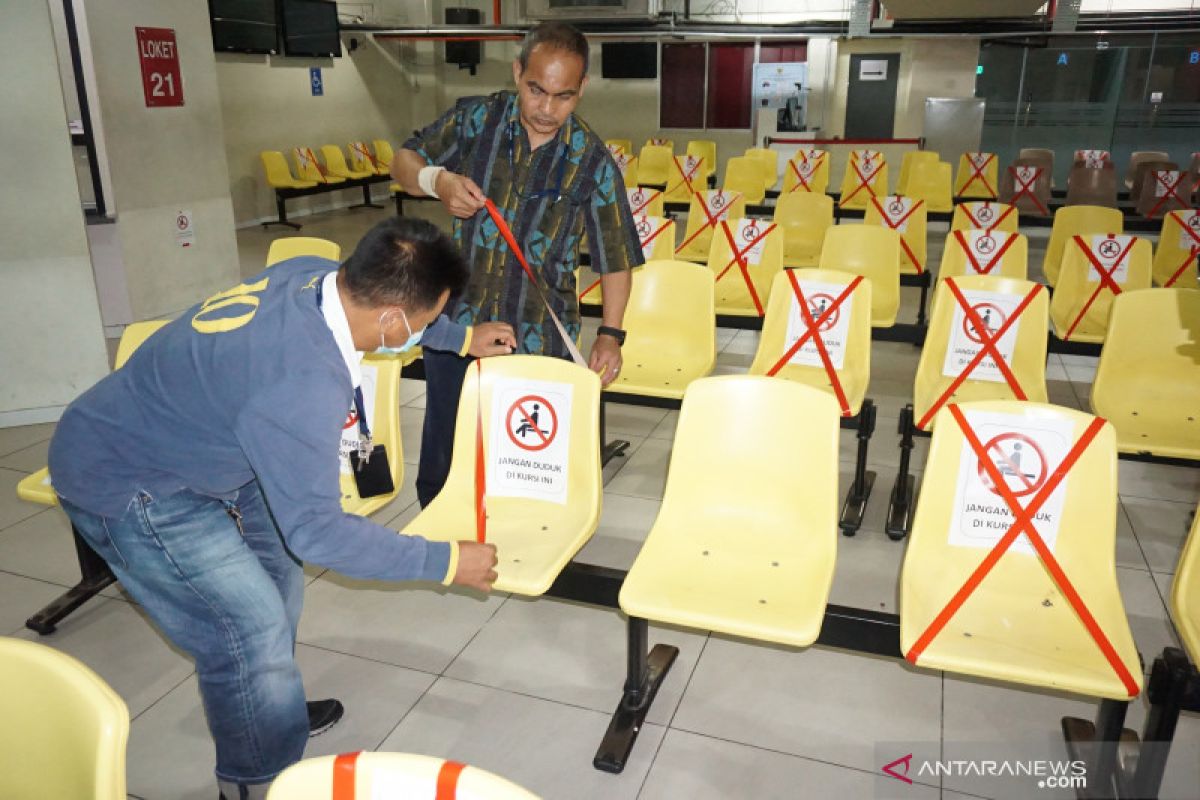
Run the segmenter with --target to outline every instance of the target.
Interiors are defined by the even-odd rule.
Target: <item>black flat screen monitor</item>
[[[276,0],[209,0],[210,19],[214,50],[220,52],[230,52],[272,54],[279,52],[279,38],[276,11]]]
[[[602,77],[608,79],[653,79],[658,77],[657,52],[657,44],[652,42],[607,42],[601,44],[601,67]]]
[[[342,55],[336,3],[331,0],[282,0],[281,4],[285,54],[291,56],[324,57],[338,57]]]

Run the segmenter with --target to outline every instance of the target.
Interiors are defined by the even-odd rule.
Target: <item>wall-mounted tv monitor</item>
[[[606,42],[601,44],[601,74],[603,78],[626,79],[653,79],[658,77],[657,43],[652,42]]]
[[[279,52],[279,40],[276,10],[276,0],[209,0],[210,19],[214,50],[220,52],[230,52],[272,54]]]
[[[282,0],[281,4],[284,52],[290,56],[325,57],[341,57],[341,52],[337,6],[333,0]]]

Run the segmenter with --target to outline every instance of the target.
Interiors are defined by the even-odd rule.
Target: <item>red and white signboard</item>
[[[1058,419],[1032,419],[1026,416],[989,412],[965,412],[965,417],[1011,492],[1020,502],[1027,504],[1059,466],[1070,450],[1074,438],[1071,421]],[[991,549],[1008,530],[1015,518],[971,447],[963,445],[949,537],[949,545]],[[1054,552],[1068,484],[1072,478],[1068,475],[1054,490],[1037,512],[1034,524],[1050,551]],[[1008,551],[1036,555],[1025,534],[1021,534]]]
[[[1128,278],[1129,260],[1128,253],[1131,248],[1131,242],[1135,237],[1128,235],[1100,235],[1091,236],[1091,246],[1092,254],[1106,272],[1110,272],[1109,276],[1115,284],[1124,285]],[[1101,282],[1100,274],[1095,264],[1089,259],[1087,281],[1097,283]],[[1113,270],[1114,263],[1120,261]]]
[[[943,376],[955,378],[972,362],[983,347],[984,340],[966,315],[961,305],[955,305],[948,345],[943,366]],[[1018,295],[963,289],[962,294],[987,329],[987,340],[991,340],[1025,298]],[[973,380],[984,380],[1002,382],[1006,380],[991,354],[986,354],[968,377]],[[1007,364],[1011,365],[1021,321],[1019,317],[1004,333],[996,344],[996,348]]]
[[[762,259],[766,241],[765,231],[772,226],[767,222],[754,218],[745,217],[737,221],[737,226],[734,238],[737,248],[742,254],[747,264],[756,266],[760,264]]]
[[[1179,248],[1188,251],[1193,247],[1200,244],[1200,210],[1174,212],[1181,227],[1179,242]]]
[[[146,107],[183,106],[182,79],[174,28],[135,28]]]
[[[565,504],[567,500],[572,389],[570,384],[543,381],[498,379],[493,390],[492,439],[487,478],[488,495],[543,500]]]
[[[849,299],[836,307],[820,327],[820,335],[834,369],[839,370],[844,366],[847,339],[851,320],[852,305]],[[812,320],[817,320],[831,307],[847,287],[843,284],[835,284],[806,280],[799,281]],[[802,319],[797,299],[793,294],[790,304],[785,344],[785,352],[809,329]],[[788,363],[821,368],[823,364],[815,340],[811,336],[791,357]]]

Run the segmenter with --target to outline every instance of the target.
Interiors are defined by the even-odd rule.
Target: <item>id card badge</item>
[[[379,444],[374,446],[368,458],[363,460],[355,449],[349,453],[351,469],[359,496],[364,499],[394,492],[395,488],[390,471],[385,445]]]

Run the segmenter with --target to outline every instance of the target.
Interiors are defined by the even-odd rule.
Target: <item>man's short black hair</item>
[[[372,227],[358,243],[353,253],[341,266],[345,286],[356,303],[368,307],[400,305],[423,311],[432,307],[438,302],[443,291],[448,290],[452,296],[459,294],[466,285],[469,273],[466,263],[451,239],[430,222],[417,218],[392,217]]]
[[[589,61],[589,48],[587,40],[580,31],[568,23],[556,21],[547,21],[539,24],[530,30],[523,41],[518,60],[522,73],[526,70],[530,55],[535,47],[541,45],[575,54],[581,58],[583,63],[583,75],[587,76]]]

